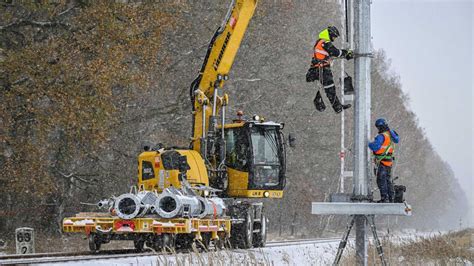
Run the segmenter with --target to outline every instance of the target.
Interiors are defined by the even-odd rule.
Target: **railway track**
[[[0,255],[0,265],[34,264],[55,263],[61,263],[85,261],[98,260],[117,259],[135,257],[157,256],[162,255],[168,255],[171,253],[157,253],[150,249],[150,250],[142,252],[138,252],[134,249],[122,249],[120,250],[104,250],[97,252],[86,251],[78,252],[63,252],[47,253],[25,254]],[[313,239],[291,240],[267,242],[265,249],[266,248],[271,248],[298,245],[318,244],[336,242],[341,238],[324,238],[322,239]],[[260,250],[258,249],[249,249],[252,250]]]

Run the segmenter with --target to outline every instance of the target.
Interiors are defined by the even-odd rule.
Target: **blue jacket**
[[[375,137],[374,141],[369,143],[368,145],[369,147],[372,151],[376,151],[380,149],[384,141],[384,135],[381,133]],[[391,136],[392,141],[395,143],[399,143],[399,136],[396,131],[392,130],[390,130]]]

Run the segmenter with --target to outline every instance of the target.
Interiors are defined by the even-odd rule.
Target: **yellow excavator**
[[[261,203],[253,203],[229,199],[260,198],[282,198],[286,180],[285,174],[286,166],[284,138],[282,132],[284,123],[268,122],[256,115],[247,120],[242,118],[242,112],[230,123],[226,123],[226,107],[228,103],[228,95],[223,91],[224,83],[228,80],[230,71],[244,34],[256,8],[257,0],[233,0],[224,20],[212,37],[200,72],[189,88],[193,114],[193,133],[191,146],[189,150],[177,149],[173,151],[185,156],[190,167],[187,173],[187,180],[191,186],[211,186],[220,197],[227,198],[226,202],[235,218],[243,219],[245,225],[243,229],[258,232],[266,229],[266,220]],[[165,169],[154,163],[161,160],[159,156],[171,150],[163,149],[160,145],[151,151],[143,152],[139,157],[139,170],[138,184],[143,184],[146,189],[156,189],[160,191],[169,186],[180,187],[179,172],[176,171],[163,180]],[[257,247],[266,239],[266,231],[249,236],[238,246],[252,247],[252,236]]]
[[[128,194],[115,200],[114,207],[110,207],[110,213],[119,214],[120,218],[72,217],[63,219],[63,228],[65,232],[86,232],[89,236],[89,245],[92,250],[98,250],[101,243],[106,243],[110,240],[134,240],[137,249],[142,248],[145,241],[152,245],[153,241],[172,246],[184,239],[203,239],[207,235],[208,240],[224,239],[234,247],[247,248],[264,246],[266,241],[267,220],[263,210],[263,203],[248,198],[282,198],[286,181],[285,176],[286,165],[285,150],[285,143],[282,131],[285,124],[267,121],[257,115],[245,120],[240,112],[230,123],[226,123],[226,108],[229,102],[228,96],[224,91],[224,83],[228,80],[231,67],[249,22],[255,11],[257,0],[233,0],[222,23],[211,38],[204,61],[198,75],[190,87],[190,96],[193,118],[193,135],[189,149],[169,148],[159,144],[154,147],[144,147],[145,151],[138,156],[138,190],[143,192],[138,200]],[[149,206],[160,214],[160,220],[146,215],[148,207],[136,208],[141,202],[151,202]],[[181,216],[176,219],[177,206],[186,200],[190,202],[179,210]],[[200,200],[195,208],[189,193]],[[143,218],[136,218],[138,213],[144,213]],[[200,218],[192,217],[194,211]],[[205,216],[208,208],[210,215]],[[91,225],[86,228],[87,221]],[[154,190],[155,194],[147,193]],[[169,197],[162,197],[168,193]]]
[[[188,178],[190,184],[210,185],[215,188],[222,190],[221,195],[231,197],[254,198],[282,198],[285,184],[285,148],[282,132],[284,124],[272,122],[265,122],[263,118],[256,115],[246,121],[240,116],[231,123],[226,123],[226,107],[228,103],[228,95],[223,92],[224,85],[245,32],[256,6],[257,0],[238,0],[233,1],[222,24],[214,34],[209,45],[205,59],[197,78],[193,81],[190,87],[190,96],[193,109],[193,136],[190,150],[175,150],[183,155],[187,156],[191,169]],[[156,147],[154,151],[145,152],[139,156],[139,171],[143,171],[145,164],[152,165],[155,159],[159,154]],[[148,179],[144,177],[142,172],[138,182],[149,189],[161,189],[158,185],[158,177]],[[179,182],[176,177],[172,186],[179,186]]]

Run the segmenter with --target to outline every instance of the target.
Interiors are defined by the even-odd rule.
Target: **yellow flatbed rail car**
[[[156,250],[177,248],[190,250],[192,245],[198,240],[204,248],[208,248],[211,241],[213,241],[216,247],[224,247],[231,232],[231,218],[206,219],[186,218],[166,219],[151,217],[144,217],[127,220],[114,216],[109,216],[105,213],[96,213],[98,214],[84,215],[79,214],[75,217],[67,217],[63,219],[63,232],[68,233],[83,233],[87,235],[89,243],[89,247],[91,251],[98,251],[101,245],[109,242],[112,240],[133,240],[135,248],[139,251],[143,250],[145,242],[149,248],[150,247]]]
[[[151,218],[137,218],[129,220],[125,220],[117,217],[103,217],[91,216],[89,217],[74,217],[64,218],[63,223],[63,232],[70,233],[86,233],[84,234],[99,233],[106,234],[110,233],[119,234],[142,233],[147,233],[160,234],[164,233],[177,234],[203,233],[224,232],[230,235],[231,223],[230,219],[208,219],[186,218],[169,219]]]

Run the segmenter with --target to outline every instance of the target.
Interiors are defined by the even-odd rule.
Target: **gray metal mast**
[[[366,201],[369,194],[369,184],[368,180],[369,169],[368,150],[367,146],[370,133],[371,88],[370,67],[370,43],[371,39],[370,30],[370,0],[356,0],[354,3],[354,32],[355,54],[357,55],[355,59],[355,86],[357,89],[355,100],[354,135],[354,162],[353,197],[362,201]],[[357,265],[367,265],[367,219],[362,215],[355,216],[356,236],[356,259]]]
[[[344,188],[345,184],[344,180],[345,176],[345,155],[346,151],[345,144],[345,113],[344,108],[341,113],[341,139],[340,162],[340,193],[344,193]],[[344,90],[344,85],[345,69],[344,60],[340,60],[341,64],[341,102],[344,106],[345,103]],[[347,42],[348,36],[346,36],[346,29],[345,16],[343,15],[341,18],[341,23],[342,27],[341,36],[342,45],[344,46]],[[345,15],[346,11],[345,0],[340,0],[341,12]]]
[[[368,158],[368,149],[367,144],[370,137],[370,120],[371,100],[370,102],[371,90],[370,63],[370,0],[357,0],[354,5],[355,27],[354,39],[355,45],[355,86],[357,89],[355,96],[354,131],[354,167],[353,192],[355,196],[367,197],[369,195],[368,172],[369,161]]]

